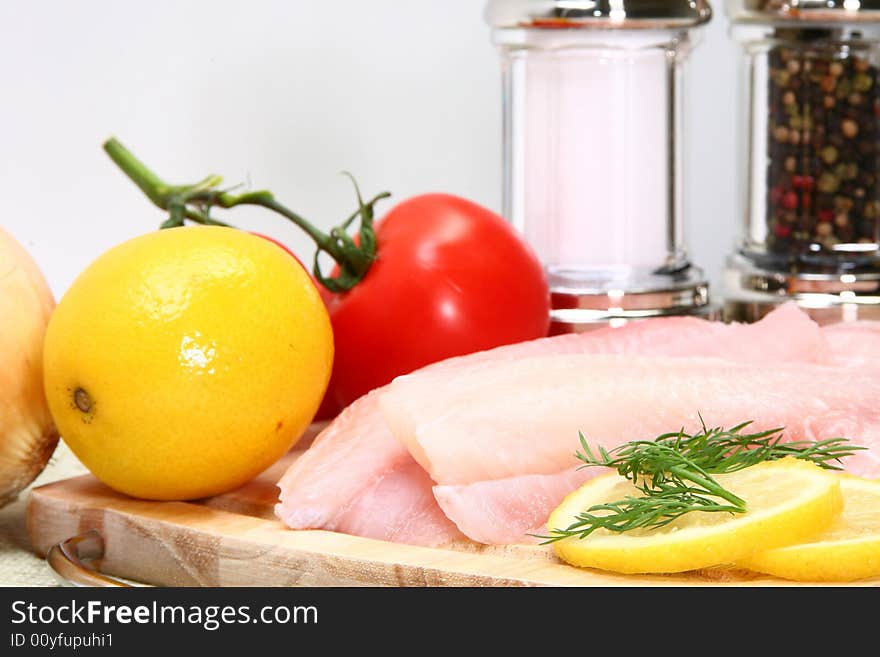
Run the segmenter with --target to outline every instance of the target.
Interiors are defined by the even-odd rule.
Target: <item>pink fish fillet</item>
[[[822,328],[833,363],[850,367],[880,367],[880,321],[857,321],[852,322],[829,325]]]
[[[367,489],[360,492],[349,506],[336,517],[336,525],[346,528],[346,533],[365,536],[378,535],[384,540],[422,545],[433,545],[461,539],[466,538],[442,511],[435,500],[432,488],[434,484],[424,470],[411,458],[406,464],[388,473]],[[383,511],[377,514],[377,508]]]
[[[280,499],[275,512],[288,526],[299,529],[322,528],[374,538],[426,545],[439,545],[461,537],[453,522],[442,523],[438,519],[439,508],[432,500],[430,478],[398,477],[399,471],[412,473],[414,461],[406,447],[392,436],[379,410],[377,400],[387,387],[359,399],[330,424],[279,481]],[[692,318],[667,318],[631,324],[619,329],[602,329],[588,333],[559,336],[504,347],[444,361],[420,370],[417,375],[453,379],[466,385],[472,372],[478,372],[495,362],[549,354],[606,353],[646,353],[724,355],[734,360],[761,362],[823,360],[828,358],[823,337],[817,326],[792,305],[782,307],[755,325],[725,325]],[[397,498],[376,494],[388,476],[394,480]],[[523,499],[540,494],[538,481],[526,480],[537,489],[521,491]],[[404,508],[417,520],[402,522]],[[546,489],[543,495],[560,498],[566,491],[550,496]]]
[[[434,488],[435,497],[447,516],[455,520],[466,535],[479,542],[493,544],[513,543],[528,540],[530,535],[544,534],[546,517],[565,495],[589,478],[602,472],[596,469],[576,470],[567,468],[556,475],[527,475],[460,485],[439,485]],[[847,367],[880,368],[880,322],[853,322],[827,326],[822,329],[828,344],[829,360],[833,364]],[[849,468],[868,472],[875,472],[876,465],[867,454],[849,458]],[[845,435],[844,427],[840,427],[839,435]]]
[[[595,469],[583,469],[568,468],[554,475],[524,475],[508,478],[476,482],[464,485],[435,485],[433,491],[437,502],[447,517],[453,519],[465,535],[478,542],[488,544],[511,544],[537,541],[534,535],[544,535],[546,531],[545,525],[550,512],[569,494],[590,478],[600,473]]]
[[[633,438],[651,438],[683,422],[690,431],[699,426],[695,408],[714,425],[730,426],[746,419],[755,419],[754,430],[785,425],[788,439],[819,439],[842,436],[871,449],[845,459],[846,470],[865,476],[880,477],[880,412],[873,401],[880,392],[880,377],[848,375],[838,368],[790,365],[756,368],[715,360],[641,358],[636,366],[617,355],[568,358],[564,367],[542,363],[541,373],[566,379],[565,383],[540,382],[528,375],[530,389],[511,393],[508,399],[497,400],[486,390],[478,412],[473,406],[439,422],[450,435],[468,435],[470,448],[467,458],[480,466],[464,471],[459,460],[453,472],[446,473],[443,458],[430,444],[439,425],[427,421],[416,429],[419,459],[443,485],[434,486],[435,496],[443,510],[469,538],[482,543],[501,544],[529,541],[528,534],[543,533],[545,519],[566,494],[601,469],[575,471],[576,431],[584,430],[592,443],[611,448]],[[522,380],[505,371],[505,388],[513,390]],[[492,460],[491,467],[484,467],[487,451],[510,455]],[[525,444],[532,446],[527,457],[518,457]],[[547,473],[512,475],[518,471]],[[489,436],[487,421],[497,433]]]
[[[841,368],[802,364],[748,365],[711,358],[630,357],[618,355],[570,355],[528,359],[499,363],[471,378],[464,397],[452,387],[433,382],[431,404],[423,404],[424,391],[415,377],[397,379],[379,401],[391,429],[439,485],[444,509],[470,537],[476,537],[471,520],[460,516],[471,511],[449,504],[450,491],[442,487],[537,474],[558,476],[578,464],[573,455],[579,430],[592,442],[611,448],[634,438],[650,438],[680,426],[690,431],[699,428],[699,412],[713,425],[730,426],[750,418],[756,431],[785,425],[788,439],[820,439],[843,435],[871,450],[849,459],[846,465],[853,473],[880,477],[880,411],[875,403],[880,393],[880,376],[848,372],[846,385],[841,385]],[[522,492],[510,487],[502,492],[507,501],[519,498]],[[483,541],[498,539],[479,533]]]

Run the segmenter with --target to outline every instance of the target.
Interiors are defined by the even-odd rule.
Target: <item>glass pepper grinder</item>
[[[683,69],[698,27],[709,20],[712,12],[706,0],[489,0],[485,14],[502,57],[503,85],[504,175],[503,212],[531,244],[547,270],[552,294],[552,333],[567,333],[654,316],[710,313],[708,285],[702,271],[689,263],[683,235],[682,108]]]
[[[880,0],[726,0],[734,36],[741,46],[739,213],[742,219],[740,239],[725,274],[726,314],[731,319],[756,320],[781,302],[795,300],[821,323],[860,318],[880,319]]]

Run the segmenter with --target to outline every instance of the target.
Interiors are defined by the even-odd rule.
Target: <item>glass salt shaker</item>
[[[734,36],[741,46],[739,211],[742,228],[736,252],[730,257],[725,279],[727,296],[726,313],[730,319],[755,320],[783,301],[795,300],[821,323],[851,319],[880,318],[880,0],[726,0]]]
[[[696,29],[711,18],[711,9],[705,0],[489,0],[485,15],[501,54],[503,80],[504,177],[503,212],[531,244],[547,270],[552,294],[552,333],[575,332],[607,324],[618,325],[634,319],[676,314],[709,314],[708,282],[700,269],[690,264],[683,236],[682,106],[683,68],[694,41]]]

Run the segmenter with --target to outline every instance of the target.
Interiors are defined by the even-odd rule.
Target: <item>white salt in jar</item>
[[[553,296],[553,332],[568,332],[657,315],[704,313],[708,311],[708,287],[702,272],[690,264],[683,239],[683,180],[681,150],[683,65],[693,42],[693,30],[710,19],[711,10],[704,0],[490,0],[485,13],[502,56],[504,87],[504,213],[533,247],[547,270]]]

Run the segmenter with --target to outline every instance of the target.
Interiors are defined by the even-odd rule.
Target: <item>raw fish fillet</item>
[[[399,470],[411,472],[415,463],[406,448],[392,436],[378,408],[378,396],[384,388],[366,395],[349,406],[317,437],[307,452],[294,462],[279,482],[280,498],[275,514],[289,527],[297,529],[320,528],[373,538],[425,545],[440,545],[461,537],[451,521],[432,534],[427,529],[437,529],[439,524],[433,516],[426,529],[413,522],[407,523],[408,532],[399,530],[389,522],[389,518],[402,518],[398,508],[413,509],[419,500],[429,500],[435,514],[443,514],[433,500],[432,483],[427,476],[421,479],[408,478],[409,487],[398,484],[399,500],[393,501],[384,496],[371,513],[361,499],[379,500],[372,493],[385,477],[394,477]],[[546,353],[576,353],[589,348],[601,351],[645,348],[660,331],[678,341],[687,341],[711,334],[718,329],[713,324],[694,318],[671,318],[627,326],[621,329],[602,329],[589,334],[572,334],[512,345],[440,362],[419,371],[427,374],[479,368],[486,362]],[[356,505],[361,513],[358,517],[348,511]]]
[[[393,384],[382,400],[390,425],[409,446],[418,461],[440,484],[433,489],[442,509],[470,539],[485,543],[527,542],[529,533],[543,533],[543,522],[563,496],[601,469],[574,472],[578,431],[584,431],[591,443],[611,448],[634,438],[650,438],[683,425],[689,432],[699,428],[698,411],[713,425],[729,426],[753,418],[755,430],[785,426],[788,439],[819,439],[844,436],[871,450],[846,459],[848,471],[870,477],[880,477],[880,412],[875,401],[880,393],[880,377],[813,365],[748,366],[715,359],[642,357],[637,361],[620,356],[590,356],[547,357],[497,365],[495,373],[483,372],[480,388],[475,380],[461,399],[434,384],[432,393],[453,411],[436,413],[423,404],[412,414],[418,418],[400,416],[406,394],[404,378]],[[452,436],[466,436],[460,448],[453,448],[453,462],[446,460]],[[468,403],[476,395],[480,404]]]
[[[280,502],[276,506],[276,514],[287,526],[299,529],[320,528],[372,538],[422,545],[439,545],[461,538],[461,534],[436,505],[432,491],[433,483],[422,468],[417,465],[403,446],[394,439],[377,409],[377,390],[351,404],[317,437],[311,447],[292,464],[279,482]]]
[[[346,533],[364,536],[378,536],[385,540],[422,545],[438,545],[465,538],[437,504],[432,490],[433,484],[428,475],[414,460],[410,459],[406,464],[386,474],[372,486],[362,492],[335,518],[335,524],[346,529]],[[382,513],[375,513],[380,508]]]
[[[829,438],[834,430],[878,450],[880,440],[880,376],[848,371],[844,382],[840,368],[801,364],[741,364],[714,358],[679,358],[589,354],[528,358],[494,364],[492,368],[470,373],[465,389],[455,380],[430,382],[430,396],[421,377],[399,377],[380,398],[380,406],[391,431],[438,484],[461,484],[528,474],[553,474],[577,465],[573,455],[579,430],[590,440],[609,448],[633,439],[651,437],[683,426],[688,432],[699,428],[698,412],[714,426],[730,426],[749,419],[757,430],[786,426],[786,434],[791,440]]]
[[[438,485],[433,488],[434,495],[444,514],[454,520],[465,535],[478,542],[488,544],[510,544],[532,542],[538,540],[529,535],[544,535],[546,531],[545,524],[550,512],[570,493],[590,478],[601,473],[594,468],[580,470],[573,468],[568,468],[554,475],[525,475],[461,485]]]
[[[414,461],[405,447],[393,437],[379,411],[377,399],[388,387],[370,393],[350,406],[320,434],[308,451],[293,464],[278,484],[281,492],[276,514],[292,529],[322,528],[379,539],[438,546],[460,536],[452,523],[439,528],[436,516],[425,522],[427,529],[415,521],[396,527],[393,523],[404,516],[399,509],[415,509],[431,490],[430,479],[396,478],[397,471],[412,472]],[[461,385],[468,385],[471,372],[479,371],[496,362],[546,354],[609,353],[691,355],[718,355],[745,362],[822,361],[829,358],[821,330],[791,303],[776,310],[754,325],[725,325],[687,317],[651,320],[622,327],[554,337],[504,347],[444,361],[420,370],[415,376],[453,378]],[[550,495],[536,480],[528,479],[518,484],[519,498],[526,499]],[[399,496],[394,499],[372,494],[386,477],[394,478]],[[455,491],[451,491],[444,498],[451,508]],[[512,525],[528,524],[527,520],[511,520]],[[426,512],[417,516],[425,520],[430,515]],[[498,490],[497,484],[485,489]],[[357,506],[358,515],[349,511]]]
[[[880,322],[874,321],[858,321],[829,325],[821,328],[826,339],[832,362],[838,365],[850,367],[880,367]]]
[[[527,475],[461,485],[435,486],[435,495],[443,511],[457,522],[471,539],[484,543],[496,544],[515,543],[530,539],[529,534],[544,534],[546,517],[564,496],[587,479],[603,472],[598,469],[580,470],[567,469],[556,475]],[[830,325],[822,328],[828,347],[830,363],[840,366],[880,369],[880,322],[865,321]],[[875,473],[876,464],[866,454],[848,458],[849,469]],[[546,491],[559,490],[555,500]],[[846,433],[841,426],[840,435]]]
[[[383,419],[375,413],[376,390],[351,404],[320,433],[306,452],[295,461],[279,481],[281,503],[277,508],[278,516],[292,527],[336,529],[334,525],[335,517],[356,498],[361,491],[374,484],[390,471],[411,460],[405,449],[393,449],[397,444],[389,434]]]

